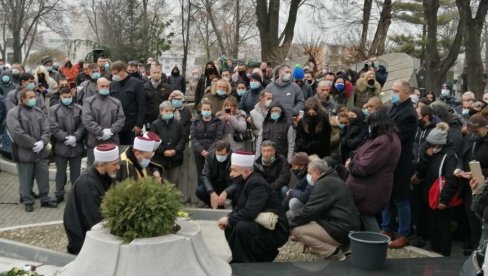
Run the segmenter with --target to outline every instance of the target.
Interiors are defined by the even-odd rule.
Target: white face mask
[[[306,178],[308,183],[313,186],[314,184],[315,186],[315,181],[312,180],[312,176],[309,174],[307,174]]]
[[[442,147],[436,147],[432,149],[432,152],[435,154],[441,151],[442,149]]]
[[[272,100],[266,100],[264,106],[267,108],[269,108],[272,102]]]

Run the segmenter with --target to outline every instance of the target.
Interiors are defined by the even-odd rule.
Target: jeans
[[[59,156],[56,156],[55,159],[56,166],[57,168],[55,180],[56,185],[56,189],[55,193],[56,197],[60,197],[64,196],[65,192],[65,187],[67,179],[67,168],[68,162],[70,169],[70,181],[72,186],[80,176],[81,166],[81,156],[71,158]]]
[[[38,185],[39,195],[41,202],[46,202],[50,199],[48,198],[49,190],[49,181],[48,160],[36,161],[38,162],[26,163],[23,162],[19,163],[19,172],[20,170],[19,178],[20,190],[24,205],[34,205],[34,199],[32,195],[32,190],[34,179],[36,180]]]
[[[402,236],[408,237],[410,233],[411,221],[411,214],[410,203],[409,199],[405,200],[391,199],[387,207],[383,210],[382,215],[382,226],[384,231],[389,232],[394,232],[393,226],[395,222],[396,215],[398,215],[398,234]]]

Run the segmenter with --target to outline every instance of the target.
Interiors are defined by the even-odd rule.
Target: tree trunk
[[[227,55],[227,52],[223,42],[221,34],[219,30],[220,30],[217,26],[215,20],[212,9],[212,4],[209,0],[205,0],[205,6],[208,18],[209,19],[217,39],[218,44],[222,55]]]
[[[240,15],[240,0],[236,0],[234,4],[235,6],[235,31],[234,35],[232,51],[230,55],[231,58],[238,58],[239,49],[240,31],[241,20]]]
[[[191,13],[191,4],[190,0],[181,0],[182,27],[183,49],[182,71],[182,75],[186,77],[187,63],[188,58],[189,40],[190,21]],[[185,18],[185,8],[186,8],[186,19]],[[184,3],[187,2],[187,8]]]
[[[32,48],[34,42],[36,38],[38,27],[38,23],[36,23],[34,29],[32,33],[32,36],[27,48],[25,57],[24,58],[22,64],[25,64],[30,54],[30,52]]]
[[[373,0],[364,0],[363,13],[362,24],[362,28],[360,44],[360,54],[362,55],[362,59],[364,59],[368,56],[367,51],[367,47],[366,49],[368,31],[371,12]]]
[[[13,44],[13,58],[12,63],[22,63],[22,47],[21,43],[20,32],[12,32]]]
[[[278,36],[279,29],[280,5],[280,0],[270,0],[268,1],[257,1],[256,5],[257,25],[261,40],[261,58],[263,61],[267,61],[274,65],[282,63],[285,59],[289,51],[294,35],[294,29],[296,21],[298,9],[302,0],[290,0],[290,7],[288,13],[288,20],[282,33]]]
[[[392,15],[392,0],[385,0],[383,4],[382,10],[380,16],[380,20],[378,24],[372,44],[369,53],[369,57],[383,55],[385,50],[385,44],[389,27],[391,23]]]
[[[478,9],[476,16],[473,19],[471,8],[471,0],[465,0],[464,3],[465,22],[464,35],[464,41],[466,60],[466,67],[468,89],[476,94],[476,98],[482,98],[486,84],[486,81],[483,77],[483,66],[481,56],[481,35],[486,15],[488,11],[488,0],[481,0]]]
[[[432,92],[438,95],[440,91],[442,84],[446,74],[450,68],[456,61],[462,42],[464,26],[463,0],[456,0],[456,5],[458,9],[460,18],[455,37],[447,55],[443,60],[440,59],[437,47],[437,15],[439,7],[439,0],[431,0],[427,1],[423,1],[424,15],[427,28],[427,37],[425,53],[426,85],[427,92]]]

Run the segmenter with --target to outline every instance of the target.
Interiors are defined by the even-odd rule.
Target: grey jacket
[[[18,105],[18,104],[20,100],[18,96],[19,92],[23,89],[19,87],[18,88],[10,91],[7,95],[5,100],[5,104],[7,109],[7,111],[9,111]],[[37,102],[36,105],[38,107],[44,112],[46,108],[45,104],[44,97],[38,93],[36,93]]]
[[[42,140],[45,146],[49,143],[51,134],[50,134],[47,116],[39,107],[30,108],[19,105],[10,110],[7,115],[7,127],[11,137],[18,149],[18,160],[25,163],[36,162],[48,157],[44,147],[38,154],[32,151],[35,143]]]
[[[82,121],[87,131],[87,136],[86,143],[87,147],[92,148],[99,144],[112,142],[111,143],[119,144],[119,139],[118,134],[124,126],[125,118],[121,102],[116,98],[109,96],[102,96],[98,94],[86,99],[83,104],[82,115]],[[97,140],[97,137],[102,136],[103,132],[105,128],[109,128],[114,134],[111,138],[105,141],[101,140]]]
[[[96,81],[94,81],[90,79],[89,79],[79,84],[84,88],[77,94],[76,103],[77,103],[82,105],[85,99],[97,94],[96,89]]]
[[[49,114],[49,124],[52,137],[52,141],[54,144],[54,153],[59,156],[70,158],[79,156],[83,154],[84,149],[83,140],[84,142],[85,129],[81,120],[82,114],[82,106],[76,104],[72,104],[68,106],[61,104],[57,104],[49,108],[48,112]],[[74,136],[76,139],[76,146],[74,147],[64,144],[65,138],[70,135]]]
[[[274,82],[270,84],[264,89],[271,92],[273,96],[273,101],[277,101],[282,105],[286,112],[289,120],[294,116],[298,115],[299,111],[304,109],[304,96],[302,90],[296,83],[292,82],[282,82],[279,79]]]

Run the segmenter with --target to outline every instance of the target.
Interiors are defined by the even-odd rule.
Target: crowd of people
[[[449,256],[453,239],[463,239],[467,255],[476,248],[481,237],[482,218],[471,210],[470,161],[479,161],[483,175],[488,175],[488,123],[487,94],[480,100],[470,91],[462,94],[462,103],[457,103],[451,84],[444,84],[438,98],[434,92],[424,93],[402,80],[393,82],[390,97],[381,92],[387,78],[386,68],[375,61],[368,62],[360,72],[330,72],[326,70],[316,73],[308,68],[283,64],[273,69],[264,61],[258,69],[228,62],[220,68],[213,62],[206,63],[203,74],[194,69],[188,84],[176,66],[167,77],[156,62],[115,62],[100,56],[96,63],[71,64],[68,58],[60,68],[54,68],[52,59],[48,58],[30,74],[19,64],[1,68],[0,121],[6,120],[6,131],[13,141],[13,156],[18,165],[21,201],[27,212],[32,212],[35,198],[39,197],[42,207],[55,207],[64,200],[68,166],[70,183],[75,183],[67,201],[64,217],[70,253],[77,254],[81,248],[86,231],[101,220],[99,209],[101,198],[110,185],[128,178],[152,177],[169,181],[182,192],[181,202],[187,203],[194,193],[205,207],[217,209],[232,206],[232,212],[219,220],[236,262],[273,261],[279,248],[290,239],[303,243],[311,252],[332,260],[344,260],[350,231],[364,230],[384,233],[391,238],[389,248],[402,248],[410,243]],[[57,170],[55,198],[49,198],[48,150],[52,151]],[[197,183],[182,182],[181,171],[184,162],[195,162]],[[194,95],[195,113],[185,104],[187,90]],[[81,160],[86,154],[89,168],[81,176]],[[432,199],[431,191],[441,182],[437,198]],[[187,150],[192,150],[194,160],[185,160]],[[40,194],[32,193],[35,179]]]

